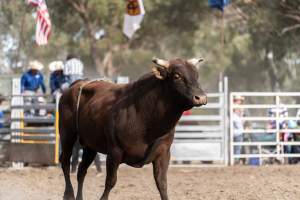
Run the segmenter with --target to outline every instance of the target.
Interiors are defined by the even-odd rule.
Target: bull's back
[[[72,84],[70,88],[65,91],[64,92],[60,100],[59,109],[60,113],[64,113],[68,110],[70,110],[74,112],[76,112],[77,105],[78,101],[78,97],[80,99],[79,103],[80,106],[85,104],[94,97],[97,96],[97,98],[102,98],[109,97],[109,95],[112,95],[112,91],[122,88],[123,86],[116,84],[104,81],[97,81],[91,82],[87,80],[79,80]],[[80,96],[80,97],[79,96],[80,87],[82,87],[82,92]]]
[[[71,86],[69,89],[65,91],[61,98],[60,105],[60,125],[63,129],[61,134],[65,134],[62,132],[74,132],[78,135],[82,145],[89,146],[95,150],[103,152],[103,149],[95,149],[100,146],[105,147],[105,144],[101,144],[106,140],[105,137],[104,128],[107,127],[107,123],[110,119],[111,109],[118,99],[120,92],[125,85],[121,85],[103,81],[97,81],[91,82],[83,81],[79,81]],[[77,110],[77,106],[79,95],[79,90],[83,85],[82,92],[80,96],[79,106]],[[76,119],[78,114],[78,120]]]

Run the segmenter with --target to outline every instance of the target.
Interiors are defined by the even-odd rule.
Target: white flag
[[[129,38],[131,38],[136,30],[138,30],[143,19],[145,12],[144,6],[142,0],[127,0],[126,9],[126,13],[124,19],[123,31],[125,35]]]

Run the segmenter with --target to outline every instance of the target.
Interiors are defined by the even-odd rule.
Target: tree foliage
[[[127,75],[134,79],[150,69],[152,57],[171,58],[177,57],[190,58],[196,56],[202,56],[207,60],[200,70],[201,78],[205,88],[209,89],[216,88],[216,83],[220,75],[229,76],[231,90],[299,90],[299,84],[295,84],[299,75],[299,48],[300,24],[300,0],[241,0],[233,1],[225,10],[223,15],[218,11],[209,8],[207,1],[191,0],[187,1],[179,0],[144,0],[146,12],[141,29],[137,31],[132,39],[128,40],[122,33],[123,19],[125,8],[125,1],[113,0],[55,0],[47,1],[49,10],[53,25],[53,30],[49,45],[42,47],[37,47],[33,40],[35,21],[33,17],[34,9],[27,6],[21,1],[1,0],[0,5],[0,57],[3,63],[12,67],[13,71],[18,71],[17,65],[24,65],[31,59],[38,59],[46,63],[56,59],[64,60],[68,53],[77,53],[85,63],[87,75],[91,77],[102,75],[113,77],[120,74]],[[105,36],[99,39],[94,37],[101,29],[105,30]]]

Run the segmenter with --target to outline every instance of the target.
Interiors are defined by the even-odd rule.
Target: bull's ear
[[[164,80],[167,76],[167,69],[163,67],[157,66],[156,66],[152,68],[152,72],[154,73],[155,77],[161,80]]]
[[[193,59],[189,59],[187,62],[195,66],[200,63],[204,61],[204,59],[202,58],[191,58]]]

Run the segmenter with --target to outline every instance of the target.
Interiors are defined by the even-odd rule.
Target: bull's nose
[[[206,105],[207,103],[207,96],[205,95],[200,95],[202,96],[195,95],[193,99],[195,105]]]

